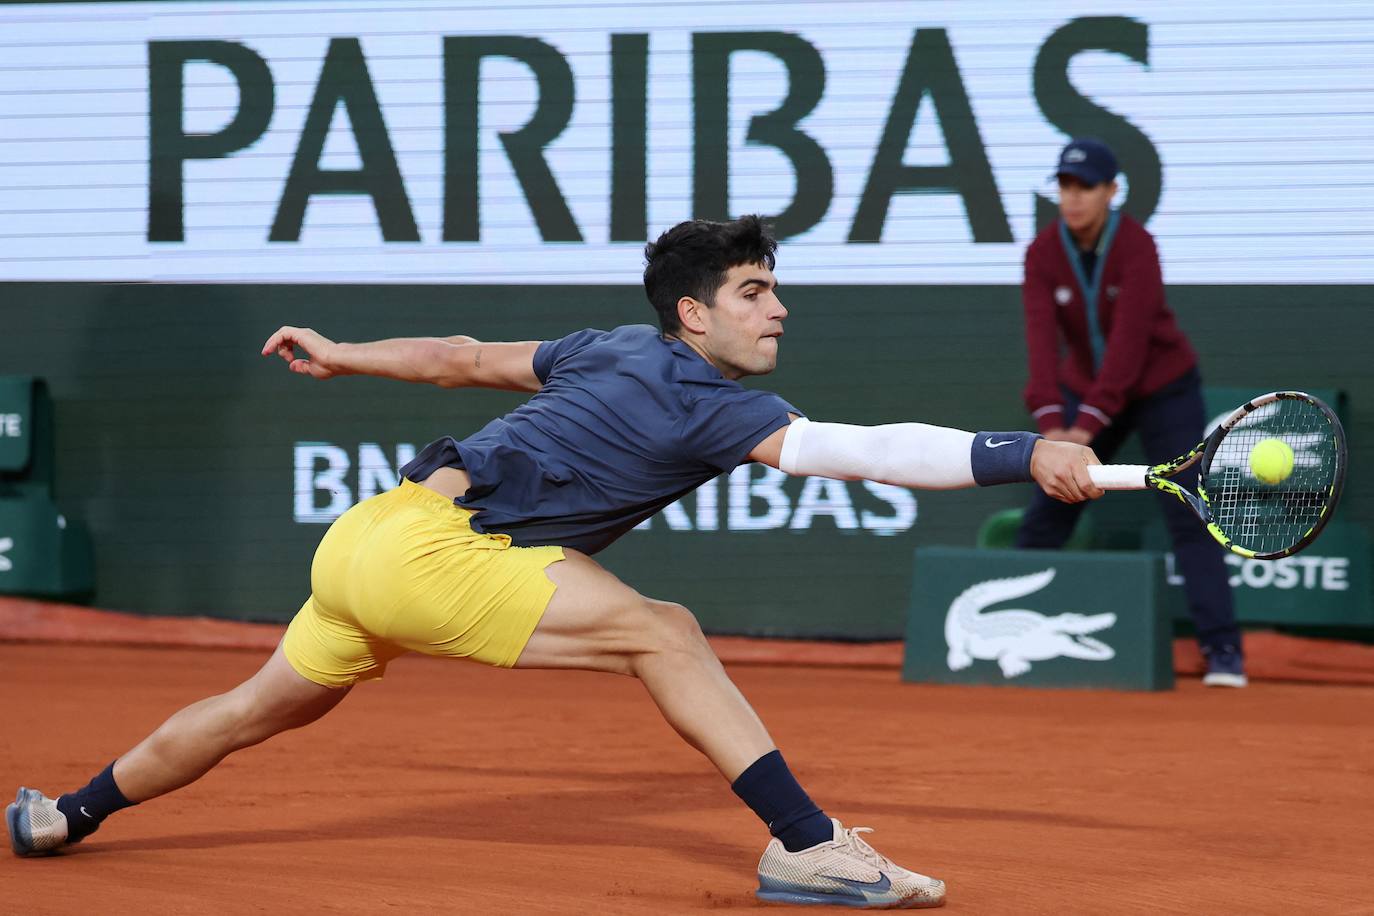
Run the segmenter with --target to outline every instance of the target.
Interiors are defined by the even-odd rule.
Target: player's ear
[[[695,333],[704,333],[706,329],[704,316],[707,306],[699,300],[689,296],[683,296],[677,303],[678,316],[682,327]]]

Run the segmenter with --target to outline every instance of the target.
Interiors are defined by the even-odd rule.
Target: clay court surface
[[[112,818],[98,834],[58,858],[0,858],[0,894],[5,912],[111,914],[449,912],[472,913],[663,913],[753,908],[753,869],[767,835],[714,771],[669,730],[635,681],[595,674],[503,671],[432,659],[403,658],[382,682],[363,685],[322,722],[239,754],[189,789]],[[738,665],[731,669],[818,802],[851,824],[875,826],[875,845],[900,863],[942,877],[950,886],[948,910],[970,913],[1374,913],[1374,687],[1261,682],[1242,692],[1210,691],[1186,678],[1175,692],[1152,695],[907,685],[892,670]],[[78,786],[182,704],[235,685],[266,657],[251,651],[0,644],[0,787],[29,784],[54,794]]]

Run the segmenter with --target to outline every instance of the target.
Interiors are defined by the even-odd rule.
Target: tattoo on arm
[[[476,354],[475,360],[475,364],[476,368],[480,369],[481,367],[482,350],[480,347]]]

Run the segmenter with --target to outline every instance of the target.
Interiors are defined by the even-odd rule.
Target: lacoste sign
[[[990,606],[1028,596],[1040,591],[1054,580],[1056,569],[1050,568],[1029,575],[986,580],[967,587],[950,605],[945,620],[945,637],[948,648],[948,667],[952,672],[967,668],[977,659],[996,661],[1005,678],[1017,677],[1031,671],[1031,662],[1062,658],[1102,662],[1116,657],[1113,647],[1089,635],[1110,629],[1117,621],[1115,613],[1082,614],[1074,613],[1044,614],[1022,608],[987,610]]]
[[[1046,552],[930,547],[916,550],[906,637],[904,680],[965,684],[1165,690],[1173,684],[1171,635],[1166,615],[1158,610],[1164,587],[1162,564],[1157,554],[1056,552],[1049,567]]]

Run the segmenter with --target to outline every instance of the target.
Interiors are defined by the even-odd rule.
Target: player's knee
[[[229,705],[227,725],[233,745],[240,748],[256,744],[282,732],[309,724],[322,714],[321,710],[292,701],[289,697],[279,696],[250,682],[226,696]]]
[[[689,609],[677,603],[654,601],[649,606],[655,622],[655,651],[691,655],[697,655],[710,650],[698,621]]]

